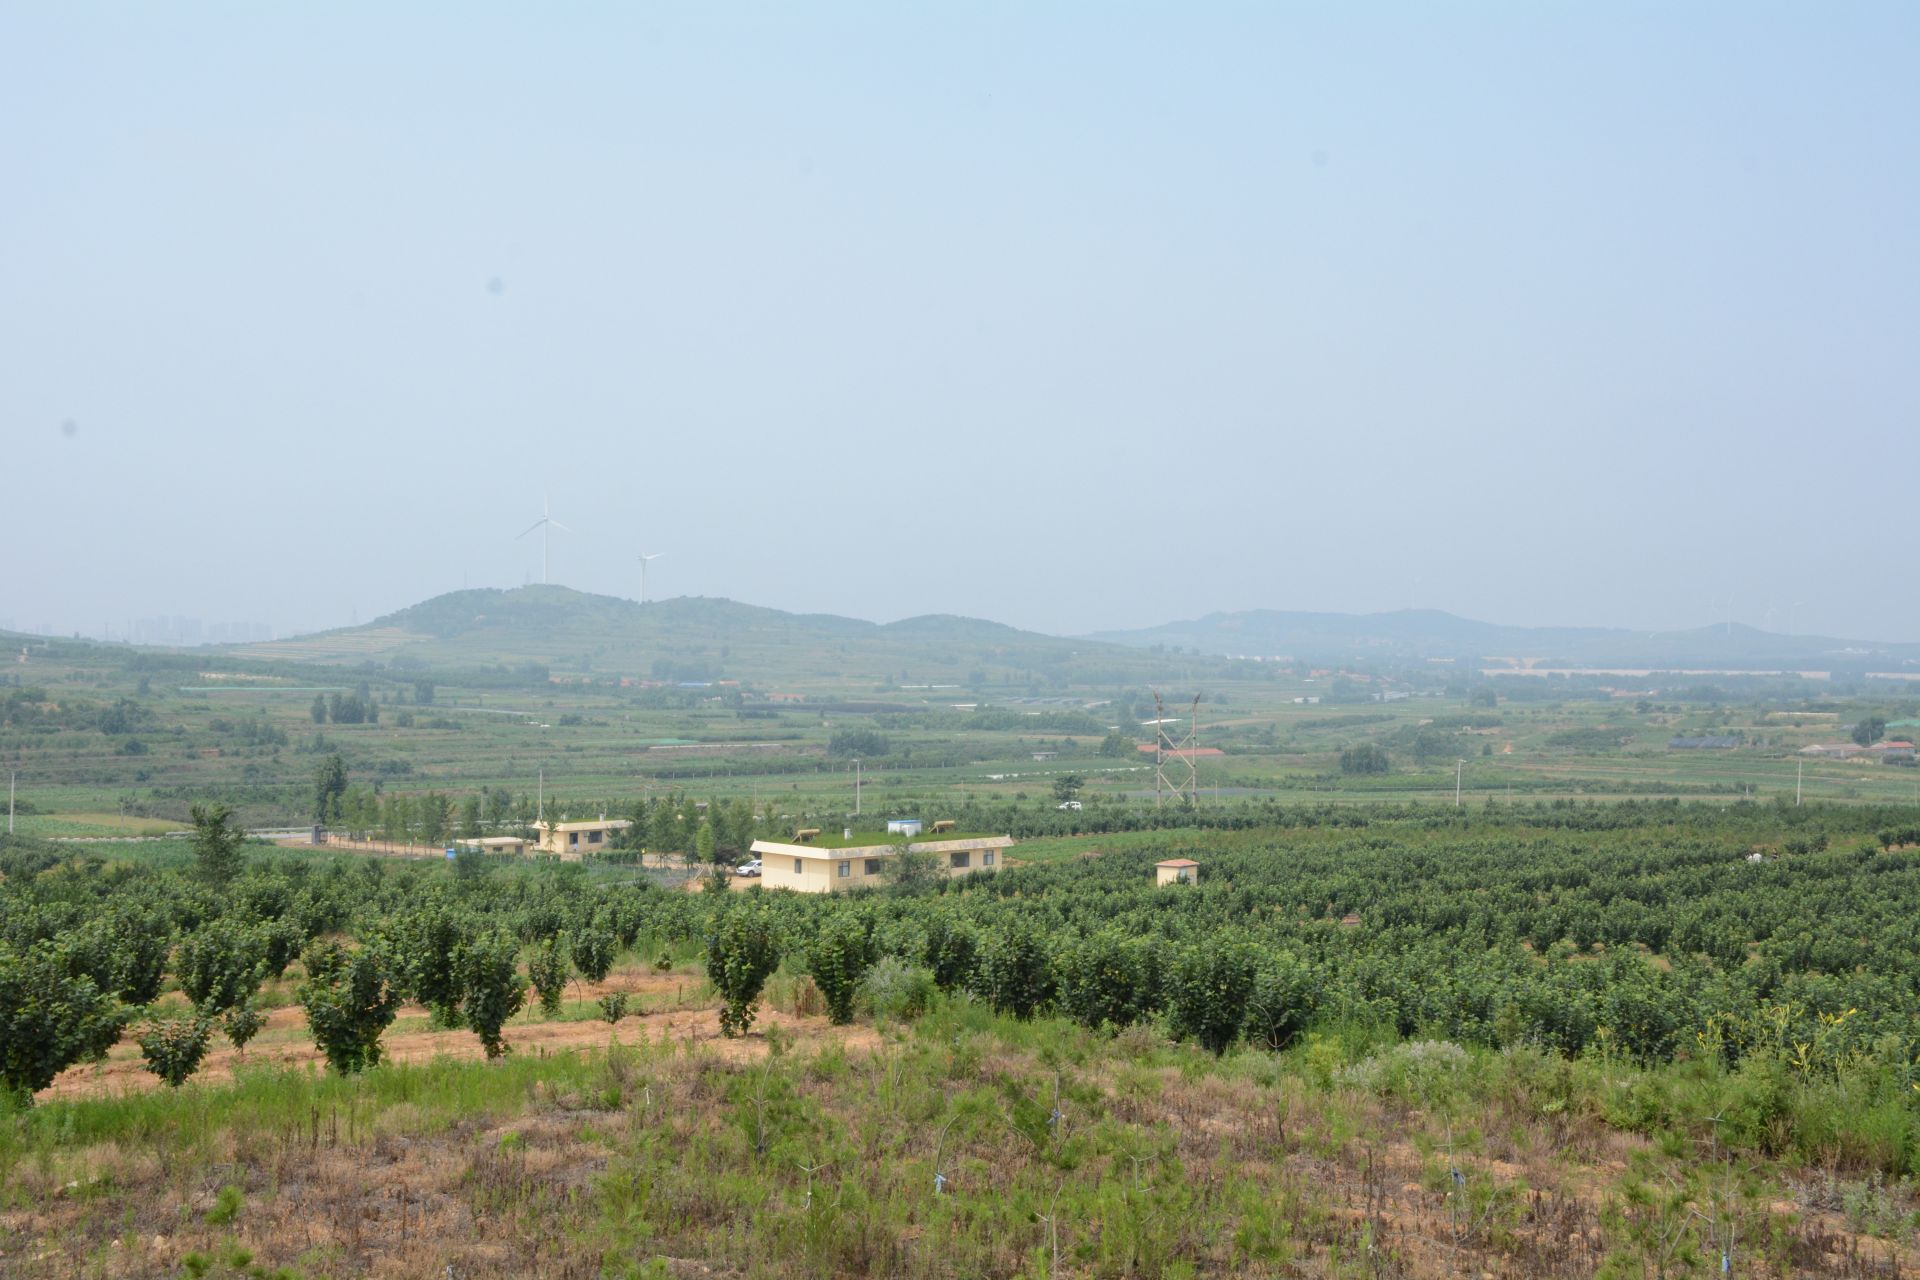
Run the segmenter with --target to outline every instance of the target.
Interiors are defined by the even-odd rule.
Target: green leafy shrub
[[[1019,918],[989,935],[981,950],[979,976],[985,994],[995,1010],[1022,1019],[1029,1019],[1049,1003],[1054,993],[1052,957],[1038,930],[1026,918]]]
[[[549,1017],[557,1016],[561,1011],[565,986],[572,972],[564,936],[554,936],[536,945],[528,962],[528,975],[537,994],[544,1014]]]
[[[222,917],[182,937],[174,952],[173,969],[182,991],[207,1017],[215,1017],[253,997],[266,977],[266,938],[258,928]]]
[[[1250,1040],[1273,1050],[1285,1049],[1305,1030],[1315,1014],[1317,1003],[1312,973],[1289,953],[1267,953],[1260,961],[1247,1008],[1245,1030]]]
[[[774,927],[764,911],[755,907],[736,907],[724,911],[716,920],[707,943],[706,972],[724,1001],[719,1017],[722,1035],[732,1038],[746,1033],[754,1019],[754,1008],[767,977],[779,966],[780,950]]]
[[[603,928],[591,926],[580,930],[572,938],[571,956],[574,967],[588,981],[599,982],[605,979],[613,966],[616,953],[615,938],[611,932]]]
[[[461,1025],[460,1005],[463,993],[462,954],[469,941],[469,924],[453,911],[441,906],[406,914],[395,921],[391,934],[403,959],[406,987],[411,998],[428,1007],[437,1026],[452,1028]]]
[[[20,1101],[30,1102],[32,1094],[47,1087],[62,1070],[86,1058],[103,1056],[119,1036],[127,1016],[87,977],[69,974],[66,956],[51,943],[39,943],[21,952],[0,941],[0,1087]]]
[[[237,1051],[243,1056],[247,1045],[265,1025],[266,1016],[254,1000],[249,999],[227,1011],[222,1023],[224,1032]]]
[[[852,1021],[860,983],[872,961],[872,940],[865,921],[847,912],[832,917],[822,925],[807,952],[807,969],[825,1000],[829,1021],[842,1026]]]
[[[154,1018],[137,1040],[148,1069],[171,1087],[179,1087],[197,1070],[208,1049],[212,1026],[211,1019],[202,1012],[195,1012]]]
[[[1187,947],[1174,968],[1170,1005],[1172,1028],[1177,1036],[1194,1039],[1210,1052],[1222,1053],[1237,1037],[1246,1020],[1260,966],[1260,955],[1250,944],[1235,940],[1210,939]]]
[[[1339,1084],[1396,1097],[1422,1106],[1454,1094],[1474,1067],[1472,1056],[1463,1047],[1447,1041],[1423,1040],[1394,1045],[1336,1072],[1334,1078]]]
[[[297,990],[297,999],[305,1010],[312,1035],[335,1072],[349,1075],[378,1064],[381,1058],[380,1038],[392,1022],[403,999],[403,978],[383,943],[375,941],[349,953],[334,942],[315,943],[302,955],[309,977]]]
[[[1116,929],[1101,929],[1061,948],[1057,955],[1057,1000],[1062,1012],[1088,1027],[1126,1027],[1148,1011],[1146,1000],[1150,993],[1143,982],[1143,947]]]
[[[498,928],[466,940],[459,957],[460,989],[465,1021],[480,1039],[488,1059],[498,1058],[507,1051],[501,1033],[506,1022],[524,1007],[528,983],[517,970],[518,945],[511,934]]]
[[[868,969],[862,981],[860,991],[862,1001],[873,1018],[910,1022],[918,1019],[930,1008],[937,991],[933,976],[928,970],[893,956],[883,956]]]

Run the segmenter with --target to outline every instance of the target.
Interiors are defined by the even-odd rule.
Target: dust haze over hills
[[[1529,628],[1476,622],[1434,610],[1362,615],[1266,611],[1217,615],[1161,627],[1076,638],[1056,637],[980,619],[934,614],[883,624],[822,613],[797,614],[723,599],[673,598],[644,604],[553,585],[506,590],[479,589],[443,594],[358,627],[244,647],[241,652],[298,660],[449,667],[534,662],[571,670],[622,672],[673,680],[859,678],[961,687],[983,671],[1017,671],[1146,680],[1178,666],[1165,650],[1217,657],[1287,657],[1307,660],[1366,661],[1524,659],[1547,665],[1717,669],[1892,670],[1920,662],[1920,645],[1775,635],[1737,624],[1667,634],[1610,628]]]
[[[566,670],[618,672],[671,680],[856,678],[956,685],[980,670],[1056,671],[1076,659],[1101,655],[1119,671],[1138,674],[1154,663],[1139,650],[1046,636],[976,619],[932,615],[883,624],[825,614],[795,614],[728,600],[683,597],[645,603],[549,585],[509,589],[476,589],[444,594],[359,626],[251,646],[242,651],[284,659],[451,667],[535,662]]]
[[[1600,627],[1521,627],[1478,622],[1436,610],[1409,610],[1366,615],[1259,610],[1222,614],[1137,630],[1095,633],[1090,639],[1136,646],[1175,646],[1209,654],[1257,657],[1277,656],[1400,659],[1448,658],[1536,660],[1545,665],[1629,667],[1766,668],[1821,670],[1862,665],[1920,663],[1920,645],[1772,633],[1738,623],[1664,633]]]

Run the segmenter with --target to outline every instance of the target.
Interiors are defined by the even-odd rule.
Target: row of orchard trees
[[[506,1051],[504,1028],[533,991],[551,1013],[570,978],[603,979],[621,951],[651,939],[685,937],[698,927],[687,896],[639,884],[588,890],[575,867],[490,870],[470,864],[393,867],[381,861],[269,859],[249,850],[224,806],[195,808],[195,859],[191,869],[157,869],[66,858],[62,849],[9,839],[0,843],[0,1093],[29,1099],[69,1065],[102,1055],[131,1027],[152,1070],[173,1085],[192,1076],[220,1031],[242,1052],[264,1023],[259,991],[298,963],[294,996],[318,1045],[335,1071],[356,1072],[380,1061],[382,1037],[404,1002],[426,1005],[441,1026],[471,1028],[490,1058]],[[186,1004],[160,1000],[170,985]]]
[[[911,915],[878,911],[871,902],[808,902],[783,911],[764,901],[720,907],[707,931],[706,970],[723,1002],[722,1033],[736,1036],[750,1026],[765,979],[786,959],[813,979],[832,1022],[851,1022],[863,993],[877,1008],[897,1000],[911,1007],[922,1001],[914,992],[937,990],[986,1001],[997,1011],[1025,1020],[1051,1011],[1096,1028],[1118,1029],[1144,1019],[1162,1017],[1168,1032],[1219,1053],[1241,1039],[1273,1049],[1284,1048],[1313,1020],[1319,1004],[1315,975],[1291,953],[1244,936],[1216,935],[1172,946],[1111,929],[1063,937],[1051,935],[1032,919],[1016,918],[986,927],[973,923],[963,911],[937,906]]]
[[[1569,1055],[1603,1048],[1651,1062],[1711,1054],[1731,1065],[1754,1053],[1805,1063],[1876,1062],[1903,1089],[1920,1074],[1920,863],[1909,810],[1617,806],[1374,818],[1347,813],[1320,825],[1171,836],[1161,847],[1008,870],[940,884],[924,897],[871,896],[814,901],[762,894],[779,954],[808,968],[831,1004],[846,975],[890,958],[1018,1016],[1049,1008],[1095,1025],[1150,1017],[1213,1046],[1224,1042],[1229,1012],[1242,1011],[1237,1033],[1259,1043],[1282,1043],[1309,1019],[1499,1047],[1526,1043]],[[1151,862],[1176,853],[1203,860],[1199,886],[1155,888]],[[1228,991],[1218,1019],[1195,1007],[1193,992]]]
[[[693,896],[642,884],[596,885],[582,868],[248,857],[223,813],[201,811],[192,870],[102,865],[15,843],[0,860],[0,1054],[8,1087],[29,1092],[144,1017],[158,1063],[186,1063],[216,1024],[245,1043],[247,1008],[261,982],[300,961],[298,999],[319,1044],[342,1071],[377,1062],[380,1037],[401,1000],[417,1000],[497,1053],[504,1024],[532,988],[549,1001],[572,973],[603,974],[621,949],[701,940],[732,1031],[749,1025],[761,982],[781,963],[811,974],[834,1018],[849,1018],[859,999],[929,987],[967,995],[1020,1018],[1050,1011],[1103,1027],[1147,1019],[1217,1050],[1238,1038],[1277,1047],[1315,1020],[1491,1045],[1533,1044],[1571,1055],[1602,1046],[1653,1062],[1708,1051],[1730,1062],[1760,1051],[1879,1062],[1912,1076],[1920,1034],[1920,859],[1909,850],[1910,811],[1615,808],[1370,816],[1345,811],[1285,827],[1170,835],[1157,846],[934,883],[918,891],[815,897],[762,891]],[[1203,861],[1199,885],[1156,889],[1151,861],[1178,852]],[[192,1003],[186,1024],[151,1017],[152,1002],[170,979]]]

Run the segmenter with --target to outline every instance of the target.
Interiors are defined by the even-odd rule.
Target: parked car
[[[1062,811],[1080,811],[1083,807],[1081,802],[1077,800],[1067,800],[1057,804],[1056,809]]]
[[[758,877],[762,875],[763,867],[762,859],[753,859],[736,867],[736,874],[743,877]]]

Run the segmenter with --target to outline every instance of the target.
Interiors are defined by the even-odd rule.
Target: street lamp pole
[[[854,762],[856,779],[854,816],[859,816],[861,812],[861,760],[857,757]]]
[[[1456,761],[1456,784],[1455,807],[1461,807],[1461,797],[1462,775],[1465,761],[1462,757]]]

